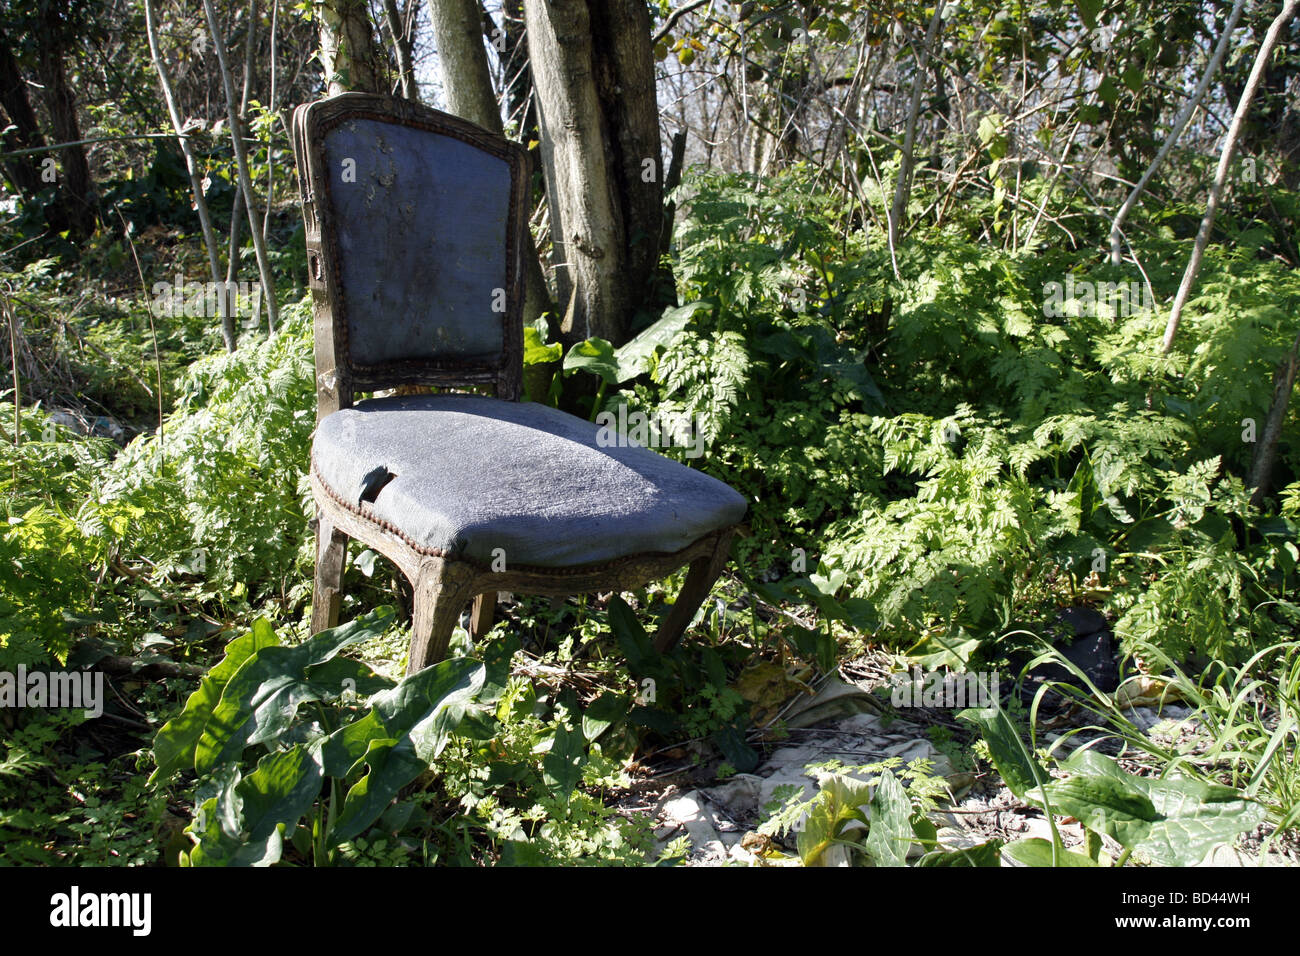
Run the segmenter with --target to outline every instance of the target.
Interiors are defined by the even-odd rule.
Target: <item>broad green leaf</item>
[[[614,352],[617,383],[626,382],[647,371],[650,357],[661,347],[666,347],[679,337],[696,313],[714,307],[710,300],[702,300],[665,310],[661,318]]]
[[[1051,841],[1040,838],[1027,838],[1004,846],[1001,850],[1001,856],[1028,867],[1096,867],[1096,863],[1086,856],[1057,847],[1055,861]]]
[[[377,673],[367,664],[352,658],[338,656],[307,669],[307,681],[322,693],[322,699],[334,699],[345,693],[353,694],[364,699],[396,685],[394,681]]]
[[[216,795],[202,801],[189,828],[198,843],[188,855],[188,866],[268,866],[281,859],[283,832],[293,827],[319,796],[323,781],[316,747],[297,745],[293,749],[265,756],[251,775],[241,780],[238,769],[224,770],[215,775]]]
[[[611,630],[628,664],[629,672],[635,677],[657,673],[660,669],[660,659],[648,635],[633,611],[620,596],[614,595],[609,599],[608,611]]]
[[[970,848],[934,850],[923,855],[915,864],[919,867],[999,867],[1003,843],[999,840],[993,840]]]
[[[820,790],[808,812],[803,829],[797,835],[797,849],[801,860],[805,866],[817,865],[824,853],[842,836],[845,826],[853,821],[866,823],[866,817],[860,808],[869,803],[871,796],[870,785],[851,778],[832,774],[823,779]]]
[[[557,725],[552,745],[542,761],[545,782],[552,796],[566,801],[581,779],[583,767],[587,761],[586,742],[581,733],[569,730],[563,723]]]
[[[273,739],[288,729],[301,702],[328,697],[328,691],[311,683],[307,676],[308,670],[329,660],[345,647],[380,634],[386,629],[393,612],[388,608],[369,613],[345,625],[324,631],[295,647],[270,646],[260,649],[245,661],[227,683],[201,734],[195,753],[195,769],[200,773],[208,772],[220,764],[237,760],[246,746]]]
[[[259,617],[248,633],[234,639],[227,645],[224,657],[202,679],[199,686],[188,699],[182,712],[164,725],[156,735],[153,746],[156,768],[149,778],[151,784],[182,770],[193,769],[195,760],[195,751],[204,728],[226,685],[247,659],[262,649],[276,645],[278,640],[269,622]]]
[[[498,736],[502,729],[500,721],[496,718],[493,706],[485,705],[480,695],[474,708],[468,709],[455,731],[456,735],[465,739],[483,742],[489,741]]]
[[[542,364],[559,360],[563,352],[563,346],[559,343],[547,344],[543,342],[541,334],[538,329],[527,325],[524,329],[524,343],[523,362],[524,366]]]
[[[1106,776],[1121,780],[1131,776],[1121,769],[1116,762],[1091,748],[1082,748],[1076,750],[1061,764],[1062,768],[1078,773]]]
[[[212,797],[200,805],[196,813],[196,822],[201,819],[207,825],[199,829],[193,823],[189,829],[199,842],[182,859],[182,866],[201,867],[227,866],[236,867],[268,866],[279,861],[282,853],[282,834],[278,828],[274,829],[263,842],[255,843],[225,830],[219,820],[217,808],[218,798]]]
[[[352,565],[364,575],[367,577],[372,577],[375,569],[375,563],[379,556],[376,552],[370,549],[365,549],[352,561]]]
[[[981,640],[970,636],[964,628],[958,627],[955,633],[935,634],[927,637],[908,650],[907,657],[926,670],[934,671],[946,668],[964,672],[975,652],[984,644]]]
[[[362,761],[372,740],[401,739],[427,723],[433,736],[420,735],[421,752],[416,755],[431,760],[437,756],[449,735],[463,718],[468,705],[483,684],[484,668],[480,662],[467,658],[454,658],[432,666],[405,678],[395,687],[374,696],[370,701],[370,710],[362,717],[334,731],[323,743],[322,751],[325,774],[334,777],[344,777]]]
[[[1048,799],[1057,812],[1075,817],[1087,828],[1112,836],[1123,846],[1132,847],[1141,842],[1149,832],[1150,826],[1159,819],[1152,802],[1125,781],[1111,776],[1075,775],[1066,780],[1055,780],[1046,787]]]
[[[817,326],[811,329],[811,338],[815,353],[815,361],[822,375],[829,376],[876,410],[883,411],[886,405],[884,397],[865,364],[863,357],[858,353],[839,344],[827,329]]]
[[[803,658],[815,661],[824,674],[833,671],[838,659],[839,645],[834,635],[827,630],[806,628],[796,625],[782,628],[781,635],[794,649]]]
[[[537,845],[527,840],[509,840],[503,845],[500,865],[511,867],[541,867],[546,865],[547,861],[545,856]]]
[[[1083,22],[1089,29],[1095,28],[1097,24],[1097,17],[1104,7],[1104,0],[1076,0],[1076,7]]]
[[[626,716],[631,706],[631,701],[624,695],[607,692],[595,699],[585,710],[582,719],[583,736],[589,741],[595,742],[609,727]]]
[[[710,734],[710,739],[721,751],[726,761],[741,773],[750,773],[757,768],[761,761],[761,756],[746,740],[744,731],[737,718]]]
[[[1253,829],[1265,819],[1265,809],[1236,789],[1188,779],[1167,779],[1140,777],[1123,772],[1113,760],[1090,749],[1075,752],[1063,766],[1076,773],[1065,781],[1055,781],[1047,787],[1048,797],[1063,812],[1073,815],[1089,827],[1108,834],[1125,846],[1142,851],[1156,863],[1172,866],[1188,866],[1200,863],[1215,845],[1232,842],[1239,834]]]
[[[323,768],[332,777],[344,777],[359,765],[369,765],[368,773],[349,790],[330,838],[336,844],[359,835],[374,822],[401,789],[423,772],[439,755],[485,680],[484,664],[465,657],[444,661],[411,675],[396,686],[371,698],[371,710],[362,718],[332,733],[321,745]]]
[[[291,831],[319,796],[324,777],[318,748],[299,744],[286,751],[275,752],[262,758],[254,771],[242,780],[236,788],[242,800],[242,824],[249,843],[264,843],[277,828]]]
[[[906,866],[906,857],[914,836],[911,820],[913,809],[906,791],[893,773],[886,769],[878,780],[870,802],[870,819],[869,830],[864,848],[877,866]]]
[[[999,706],[985,709],[968,709],[960,712],[957,718],[977,725],[989,746],[993,763],[1007,786],[1018,797],[1025,799],[1032,797],[1031,791],[1035,791],[1051,779],[1047,771],[1034,759],[1020,734],[1003,709]]]
[[[398,739],[370,739],[362,759],[369,769],[367,773],[347,792],[342,809],[330,837],[335,843],[344,842],[360,834],[383,813],[403,784],[393,787],[394,781],[403,780],[409,783],[428,767],[417,758],[408,742],[404,747]]]
[[[566,372],[581,369],[588,371],[598,376],[608,384],[615,385],[619,383],[618,370],[618,362],[611,343],[601,338],[590,338],[574,345],[564,359],[563,368]]]
[[[761,351],[787,361],[803,363],[810,365],[816,364],[810,336],[797,334],[791,330],[782,328],[775,332],[760,338],[756,344]]]
[[[982,145],[987,146],[1000,132],[1002,125],[1003,117],[998,113],[982,115],[977,127],[977,134]]]

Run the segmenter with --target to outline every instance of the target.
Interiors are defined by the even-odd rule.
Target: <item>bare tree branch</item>
[[[1295,13],[1300,0],[1286,0],[1283,8],[1269,28],[1259,49],[1227,134],[1203,219],[1194,244],[1193,251],[1174,301],[1166,328],[1161,352],[1166,355],[1171,351],[1184,308],[1196,279],[1213,226],[1228,174],[1247,113],[1261,80],[1266,65],[1284,27]]]
[[[262,295],[267,303],[269,329],[273,334],[279,323],[274,281],[261,231],[257,222],[253,191],[248,167],[247,152],[243,139],[242,126],[236,103],[233,83],[226,59],[223,37],[220,30],[212,0],[204,0],[204,7],[215,47],[224,88],[232,143],[236,159],[239,185],[243,194],[251,234],[257,259],[262,288]]]
[[[1178,140],[1202,100],[1212,78],[1220,66],[1246,0],[1235,0],[1222,34],[1197,86],[1189,96],[1160,149],[1117,213],[1112,223],[1110,232],[1111,264],[1119,267],[1121,260],[1121,239],[1122,229],[1130,213],[1151,179]]]
[[[934,47],[942,21],[942,15],[945,4],[944,0],[939,0],[927,30],[924,46],[916,51],[916,76],[912,90],[898,179],[889,218],[889,242],[891,250],[896,248],[901,220],[905,212],[910,189],[916,128],[923,86],[930,50]]]
[[[184,130],[184,125],[179,113],[169,72],[160,51],[155,20],[150,0],[144,0],[146,28],[151,55],[158,76],[169,115],[184,157],[204,241],[208,256],[212,280],[215,284],[220,281],[220,266],[217,242],[205,197],[197,161]],[[235,339],[232,319],[223,314],[222,329],[223,340],[228,351],[235,349]]]

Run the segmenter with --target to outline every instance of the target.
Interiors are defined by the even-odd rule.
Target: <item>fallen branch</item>
[[[156,661],[144,662],[137,658],[119,655],[106,655],[95,662],[94,669],[115,676],[135,676],[147,679],[168,678],[198,678],[206,674],[207,669],[199,665],[179,663],[170,661]]]

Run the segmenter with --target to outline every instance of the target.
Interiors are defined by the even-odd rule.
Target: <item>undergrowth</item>
[[[750,535],[736,546],[737,581],[724,582],[684,646],[664,659],[650,651],[646,628],[673,585],[597,602],[517,602],[482,649],[458,636],[458,661],[481,680],[457,721],[405,752],[411,726],[366,727],[368,745],[318,766],[311,754],[343,726],[382,718],[384,695],[400,684],[401,659],[362,664],[359,647],[400,655],[403,623],[370,629],[328,670],[293,674],[309,695],[286,705],[272,735],[233,742],[210,761],[187,751],[146,789],[138,781],[159,724],[180,714],[193,681],[154,685],[124,740],[71,749],[85,728],[42,715],[11,718],[0,768],[0,833],[19,834],[1,853],[14,862],[281,862],[351,865],[403,862],[675,862],[686,848],[657,846],[648,817],[614,810],[608,797],[632,786],[628,768],[648,742],[702,742],[732,772],[758,766],[757,702],[738,678],[756,664],[824,674],[869,646],[888,646],[935,668],[1019,668],[1065,607],[1095,607],[1110,621],[1126,659],[1177,686],[1215,738],[1197,757],[1161,751],[1204,783],[1244,789],[1283,827],[1295,827],[1294,734],[1294,689],[1300,466],[1295,407],[1286,420],[1271,495],[1254,505],[1245,484],[1300,296],[1300,278],[1239,243],[1212,246],[1173,354],[1159,354],[1163,309],[1179,279],[1187,243],[1159,233],[1136,251],[1146,270],[1112,269],[1100,253],[1042,245],[1014,253],[981,242],[974,218],[923,232],[891,252],[799,169],[768,179],[698,172],[683,186],[675,265],[681,302],[630,351],[583,342],[567,372],[603,375],[591,415],[622,405],[694,420],[705,454],[663,450],[730,483],[750,500]],[[0,474],[0,668],[88,664],[104,653],[209,666],[205,707],[224,706],[220,680],[305,648],[312,562],[311,499],[304,477],[315,414],[309,300],[286,305],[275,337],[246,336],[238,351],[189,360],[212,330],[163,329],[165,363],[125,357],[145,333],[62,332],[56,299],[39,306],[40,264],[9,284],[40,348],[69,350],[79,335],[112,355],[97,378],[70,361],[62,365],[105,405],[117,391],[142,433],[124,447],[73,432],[30,403],[0,424],[8,455]],[[846,839],[851,859],[906,860],[935,852],[923,790],[877,766],[875,796],[849,782],[801,813],[824,813],[827,842],[876,800],[906,852],[864,832]],[[392,567],[354,550],[345,617],[409,598]],[[1055,315],[1046,289],[1067,283],[1151,283],[1135,309],[1075,301]],[[297,760],[295,815],[256,807],[249,797],[287,760]],[[388,801],[356,827],[331,830],[393,763],[405,759]],[[1245,707],[1242,674],[1271,673],[1285,692]],[[128,805],[143,823],[78,840]],[[758,593],[796,608],[796,621],[759,611]],[[162,426],[145,412],[158,406],[149,374],[165,378]],[[557,348],[531,336],[535,365],[557,361]],[[85,798],[76,781],[102,781],[109,805]],[[566,402],[561,375],[537,396]],[[1112,732],[1146,739],[1120,718]],[[35,797],[14,781],[41,778]],[[805,841],[810,860],[829,847]]]

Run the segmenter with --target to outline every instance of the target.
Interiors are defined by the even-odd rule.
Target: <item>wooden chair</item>
[[[471,634],[478,640],[491,628],[497,591],[558,595],[630,589],[690,564],[687,582],[654,637],[660,651],[674,646],[720,573],[748,503],[726,484],[641,447],[601,447],[596,425],[545,406],[519,401],[530,158],[521,147],[457,118],[411,102],[370,94],[346,93],[302,106],[294,114],[294,143],[303,202],[310,286],[313,296],[317,414],[309,478],[317,506],[317,556],[312,615],[313,634],[337,623],[348,536],[389,557],[414,584],[414,613],[408,673],[442,660],[461,611],[472,598]],[[456,390],[488,386],[493,395],[453,393],[357,399],[404,384]]]

